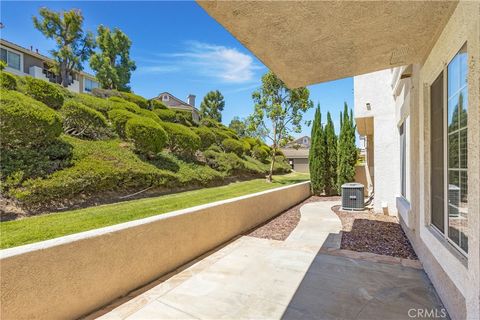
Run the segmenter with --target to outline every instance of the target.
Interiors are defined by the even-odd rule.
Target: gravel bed
[[[342,221],[342,234],[341,249],[350,250],[360,252],[368,252],[383,255],[416,260],[418,259],[408,239],[404,233],[396,217],[389,216],[378,214],[371,212],[352,212],[340,211],[340,206],[334,206],[332,209]]]
[[[296,227],[300,219],[300,208],[307,203],[322,201],[339,201],[340,197],[336,196],[332,197],[321,196],[312,196],[302,202],[287,210],[263,224],[245,234],[245,235],[254,237],[281,241],[285,240]]]

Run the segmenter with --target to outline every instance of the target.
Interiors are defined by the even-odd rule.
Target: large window
[[[438,76],[431,86],[431,196],[431,223],[440,231],[462,252],[468,253],[468,185],[467,162],[468,157],[467,138],[468,93],[467,86],[467,48],[465,44],[448,65],[447,69]],[[446,94],[447,101],[443,101]],[[446,74],[446,81],[443,80]]]
[[[95,81],[87,78],[85,78],[85,83],[84,81],[85,87],[84,91],[85,90],[87,92],[91,92],[94,88],[98,88],[99,86],[98,82]]]
[[[3,60],[7,65],[9,67],[16,70],[21,71],[21,59],[20,54],[1,48],[1,60]]]

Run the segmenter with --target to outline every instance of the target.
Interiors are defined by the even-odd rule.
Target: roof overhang
[[[374,128],[373,117],[358,117],[360,118],[355,118],[355,122],[356,124],[357,130],[360,136],[366,136],[373,135],[374,133]]]
[[[244,1],[205,1],[199,0],[199,4],[288,85],[292,88],[357,75],[402,65],[423,62],[457,4],[457,1]]]

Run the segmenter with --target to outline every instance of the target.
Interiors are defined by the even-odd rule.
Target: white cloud
[[[182,70],[181,69],[181,68],[174,65],[165,64],[161,65],[143,66],[142,66],[138,68],[137,69],[136,71],[141,74],[161,74],[174,72]]]

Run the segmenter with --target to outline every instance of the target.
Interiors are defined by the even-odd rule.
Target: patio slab
[[[408,319],[408,310],[415,308],[440,309],[441,305],[424,271],[399,265],[392,265],[325,254],[319,250],[324,246],[335,247],[341,227],[340,219],[329,209],[337,202],[318,202],[307,204],[301,208],[301,221],[286,241],[269,240],[243,236],[152,288],[104,314],[100,319],[338,319]]]

